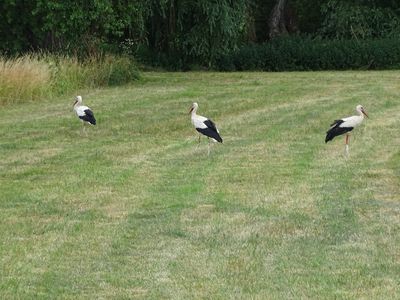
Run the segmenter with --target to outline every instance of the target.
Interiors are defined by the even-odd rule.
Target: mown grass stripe
[[[399,287],[397,245],[399,241],[397,196],[399,192],[397,165],[399,157],[396,113],[399,107],[397,99],[398,72],[236,73],[157,73],[146,73],[146,79],[132,86],[92,91],[85,97],[99,119],[98,126],[90,128],[88,137],[81,135],[79,122],[71,110],[71,99],[62,99],[5,107],[0,113],[1,130],[0,161],[1,225],[0,250],[2,254],[0,288],[4,297],[79,298],[169,298],[178,299],[201,298],[342,298],[395,297]],[[356,104],[364,104],[371,116],[352,136],[349,160],[344,160],[342,139],[324,145],[325,131],[333,119],[351,114]],[[194,100],[200,104],[199,113],[214,119],[224,138],[224,145],[214,145],[208,158],[206,140],[197,148],[195,132],[190,123],[188,108]],[[15,124],[16,116],[23,119]]]

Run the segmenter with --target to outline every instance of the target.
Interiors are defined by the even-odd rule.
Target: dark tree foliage
[[[354,1],[330,0],[322,5],[321,10],[323,17],[323,22],[319,34],[323,37],[337,39],[366,39],[399,36],[400,32],[400,17],[397,10],[393,9],[395,6],[391,5],[390,1],[356,0]]]
[[[0,4],[1,17],[0,18],[0,50],[7,53],[13,53],[24,50],[28,50],[37,46],[37,35],[40,30],[39,22],[32,16],[32,12],[35,7],[34,2],[24,1],[19,1],[3,0]]]
[[[145,41],[145,23],[151,12],[146,0],[131,1],[127,0],[87,0],[83,1],[67,0],[33,0],[29,1],[21,0],[2,0],[0,7],[5,17],[0,18],[0,51],[7,53],[18,53],[40,49],[52,51],[74,52],[85,51],[95,51],[95,48],[112,46],[116,47],[126,36],[135,41]]]
[[[248,8],[246,0],[205,0],[201,1],[193,0],[170,0],[166,1],[154,1],[152,9],[152,13],[148,25],[148,45],[153,50],[171,55],[181,56],[183,53],[183,58],[192,61],[200,61],[204,63],[209,64],[218,56],[228,51],[236,48],[242,39],[247,29],[247,22]]]
[[[400,36],[400,1],[396,0],[87,0],[83,1],[69,0],[1,0],[0,5],[0,53],[11,55],[40,50],[82,55],[107,52],[121,52],[147,58],[147,62],[173,65],[176,69],[190,65],[211,66],[220,58],[245,45],[268,43],[272,37],[283,35],[306,35],[310,37],[334,40],[358,40],[380,38],[394,38]]]
[[[300,32],[331,39],[356,38],[386,37],[398,34],[399,30],[397,25],[400,14],[400,1],[394,0],[295,0],[291,0],[297,16],[299,25]]]

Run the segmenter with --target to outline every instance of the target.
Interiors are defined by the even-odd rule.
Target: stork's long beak
[[[77,100],[76,99],[73,105],[74,107],[75,105],[78,101],[79,100]]]
[[[189,113],[190,114],[191,114],[194,108],[195,107],[191,107]]]
[[[361,110],[364,115],[368,118],[369,118],[367,112],[362,108]]]

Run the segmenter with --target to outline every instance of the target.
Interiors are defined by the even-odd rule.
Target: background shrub
[[[296,36],[288,36],[269,41],[261,45],[253,44],[244,46],[238,49],[218,58],[215,62],[214,67],[218,70],[224,71],[243,70],[286,71],[321,70],[369,69],[392,69],[400,67],[400,39],[394,39],[352,40],[333,40],[313,39],[308,37]]]

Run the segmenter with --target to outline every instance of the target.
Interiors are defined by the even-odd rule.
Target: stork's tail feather
[[[223,143],[223,139],[221,137],[218,133],[216,133],[209,136],[209,137],[215,141],[216,142]]]
[[[223,141],[222,137],[218,134],[215,139],[216,139],[218,142],[223,143]]]
[[[328,132],[325,139],[325,143],[327,143],[327,142],[332,140],[334,138],[334,134],[333,136],[328,130]]]

